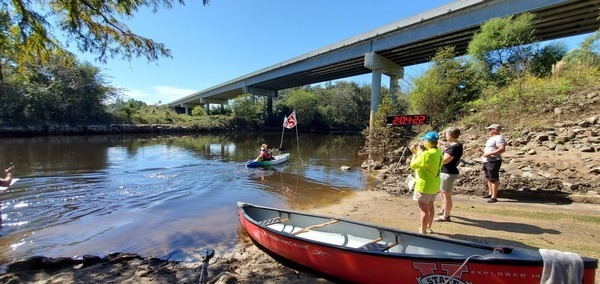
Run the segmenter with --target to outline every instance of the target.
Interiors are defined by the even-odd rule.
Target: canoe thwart
[[[330,221],[325,223],[313,225],[308,227],[302,228],[304,229],[291,233],[294,235],[296,235],[310,231],[312,229],[324,227],[339,222],[339,220],[334,219]]]

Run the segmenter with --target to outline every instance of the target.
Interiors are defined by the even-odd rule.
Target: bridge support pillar
[[[398,71],[403,69],[402,67],[390,60],[373,52],[369,52],[364,55],[364,66],[372,70],[371,99],[369,126],[369,132],[368,159],[372,161],[372,145],[373,137],[374,117],[381,100],[381,75],[384,73],[393,77],[393,75],[401,73]]]
[[[268,119],[271,119],[273,115],[273,98],[278,96],[278,94],[277,90],[271,90],[253,87],[244,87],[244,91],[245,93],[249,93],[253,95],[266,96],[267,98],[267,115]]]

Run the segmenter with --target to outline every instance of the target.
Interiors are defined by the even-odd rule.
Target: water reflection
[[[100,255],[120,251],[176,259],[187,258],[200,247],[212,246],[224,249],[233,247],[239,241],[235,207],[238,200],[269,206],[304,210],[337,202],[357,190],[365,190],[367,179],[358,168],[363,159],[355,154],[364,143],[361,135],[338,135],[302,134],[297,138],[294,133],[284,136],[282,148],[291,154],[291,162],[270,168],[248,169],[244,162],[257,156],[259,144],[266,143],[279,148],[281,133],[254,134],[166,136],[139,135],[70,136],[0,139],[0,164],[14,161],[20,181],[0,195],[3,223],[0,233],[0,264],[31,255],[68,256],[91,254]],[[341,165],[353,167],[353,171],[340,171]]]
[[[326,204],[334,204],[343,198],[350,195],[354,189],[351,185],[335,184],[330,185],[325,182],[310,179],[300,175],[293,173],[281,171],[277,168],[271,168],[267,169],[260,169],[257,171],[259,177],[255,180],[265,185],[263,189],[277,195],[281,195],[287,202],[287,206],[291,209],[298,209],[305,210],[312,207],[317,207]],[[343,180],[349,182],[349,180]]]

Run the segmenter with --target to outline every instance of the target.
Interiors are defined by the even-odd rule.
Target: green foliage
[[[280,91],[278,97],[274,102],[274,113],[277,118],[276,123],[280,124],[284,115],[289,115],[294,109],[296,111],[299,123],[304,129],[308,128],[321,131],[331,129],[344,129],[357,130],[364,129],[368,124],[370,108],[370,86],[366,85],[359,85],[354,82],[339,81],[335,83],[327,83],[322,85],[298,87]],[[387,89],[381,91],[385,93]]]
[[[318,108],[320,98],[318,99],[316,94],[315,94],[307,88],[293,88],[286,94],[285,98],[281,104],[283,109],[292,110],[296,110],[297,119],[299,125],[322,125],[321,115]]]
[[[333,128],[347,128],[362,129],[367,125],[369,117],[370,107],[370,88],[364,86],[360,86],[353,82],[342,82],[338,82],[334,85],[326,85],[325,88],[317,87],[313,91],[318,99],[318,111],[323,120],[323,124]]]
[[[112,87],[107,86],[98,68],[86,63],[80,63],[70,57],[53,57],[44,64],[28,64],[22,67],[25,72],[17,74],[14,69],[6,69],[10,72],[6,77],[2,87],[4,107],[7,111],[1,114],[1,116],[19,117],[25,119],[36,121],[77,121],[81,122],[92,121],[102,121],[107,118],[103,103],[118,95],[118,90]]]
[[[568,53],[564,58],[565,63],[564,70],[574,69],[584,67],[588,68],[600,65],[600,54],[598,44],[600,37],[600,31],[596,31],[596,32],[589,36],[584,39],[579,48]]]
[[[467,104],[478,97],[480,89],[478,76],[470,66],[464,62],[454,58],[454,47],[440,49],[433,59],[433,65],[420,77],[414,80],[414,87],[412,91],[409,95],[409,102],[414,113],[420,113],[429,114],[431,118],[430,123],[433,128],[436,129],[455,120],[465,113]]]
[[[265,104],[263,103],[253,95],[246,94],[237,97],[230,103],[233,110],[233,115],[235,119],[241,122],[246,123],[250,125],[256,125],[261,124],[264,118],[261,111],[265,108]]]
[[[161,8],[171,8],[174,3],[184,4],[185,0],[149,0],[127,1],[95,1],[49,0],[37,1],[15,0],[8,1],[2,0],[0,6],[4,12],[0,16],[0,31],[4,31],[0,40],[0,45],[4,45],[11,54],[11,58],[16,60],[19,65],[30,63],[34,60],[42,62],[59,53],[66,53],[55,34],[60,32],[66,36],[65,46],[71,43],[76,44],[80,51],[95,53],[98,60],[103,61],[108,57],[118,56],[128,60],[134,57],[144,56],[150,61],[154,61],[161,57],[171,57],[171,52],[164,45],[134,33],[121,19],[129,19],[142,8],[149,7],[155,12]],[[56,23],[50,23],[46,19],[56,19]],[[208,4],[208,0],[203,0],[204,5]]]
[[[482,25],[480,30],[469,43],[467,52],[480,66],[484,66],[487,74],[497,85],[501,86],[509,83],[512,79],[520,76],[526,68],[527,61],[534,52],[534,46],[529,44],[536,42],[534,25],[535,15],[526,13],[515,17],[511,16],[500,18],[494,18],[489,20]]]
[[[546,45],[540,50],[534,54],[530,61],[529,66],[529,71],[534,75],[538,77],[548,77],[552,75],[552,66],[562,59],[567,52],[567,46],[563,43],[553,43],[555,44]]]
[[[192,116],[205,116],[208,114],[203,106],[195,106],[192,110]]]
[[[25,107],[24,96],[21,95],[19,88],[17,86],[7,83],[0,82],[0,105],[2,106],[0,109],[0,119],[3,119],[3,121],[12,120],[20,120],[24,119],[24,109]]]
[[[522,80],[501,88],[491,86],[483,91],[479,100],[472,101],[469,106],[479,111],[466,119],[465,123],[483,126],[492,123],[500,123],[514,127],[525,126],[534,129],[543,125],[543,119],[554,114],[553,110],[558,107],[562,107],[566,104],[582,106],[586,109],[585,103],[581,103],[586,99],[578,97],[578,90],[600,87],[600,70],[598,66],[590,67],[583,63],[580,67],[573,68],[568,72],[561,72],[559,77],[551,78],[539,78],[532,76],[525,76]],[[527,114],[526,119],[514,119],[523,117],[523,114]]]

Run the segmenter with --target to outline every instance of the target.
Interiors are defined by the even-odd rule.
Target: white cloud
[[[185,89],[171,86],[154,86],[144,89],[135,89],[125,90],[124,93],[126,99],[132,99],[145,102],[145,103],[154,105],[159,104],[165,104],[176,100],[192,94],[198,90]]]

